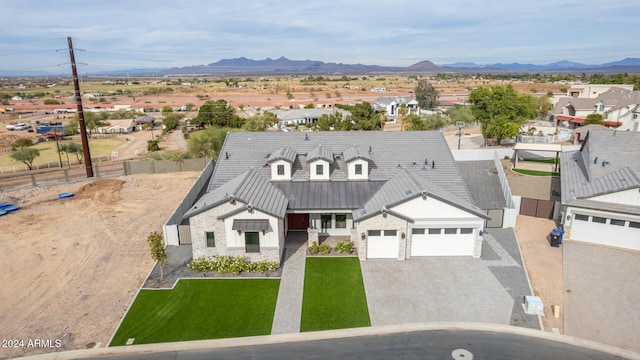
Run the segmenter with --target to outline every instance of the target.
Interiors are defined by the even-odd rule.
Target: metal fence
[[[57,185],[67,183],[91,180],[98,178],[103,178],[146,173],[160,173],[190,171],[199,171],[204,168],[208,159],[190,159],[179,161],[161,160],[128,162],[130,161],[95,161],[93,164],[93,173],[95,178],[86,178],[86,170],[84,166],[74,166],[63,168],[58,167],[54,169],[45,169],[28,171],[24,171],[20,173],[0,175],[0,190],[5,191],[31,187]],[[134,169],[134,171],[126,172],[127,169]]]

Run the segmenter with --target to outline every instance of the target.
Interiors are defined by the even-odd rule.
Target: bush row
[[[355,244],[350,241],[345,242],[340,242],[336,244],[333,250],[339,254],[344,253],[352,254],[354,250]],[[319,254],[317,253],[329,254],[332,249],[328,244],[318,244],[315,240],[309,248],[308,246],[308,251],[312,254]]]
[[[251,262],[246,257],[223,256],[214,256],[209,259],[202,257],[196,259],[187,265],[187,268],[196,272],[208,272],[229,273],[237,275],[243,272],[255,272],[260,273],[269,272],[273,272],[277,270],[279,266],[278,262],[265,261]]]

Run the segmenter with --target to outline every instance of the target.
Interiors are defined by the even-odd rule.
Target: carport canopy
[[[555,152],[556,161],[556,167],[555,171],[557,171],[558,157],[559,153],[562,152],[562,144],[548,144],[532,143],[534,144],[528,143],[516,143],[514,150],[515,154],[514,155],[514,163],[513,167],[516,169],[519,157],[519,153],[521,150],[528,151],[542,151]]]
[[[269,230],[269,221],[265,219],[251,219],[249,220],[235,219],[232,226],[232,230],[245,231],[265,231]]]

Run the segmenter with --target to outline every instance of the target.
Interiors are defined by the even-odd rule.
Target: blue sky
[[[424,59],[438,64],[472,62],[481,64],[518,62],[540,64],[564,60],[596,64],[632,57],[640,57],[637,36],[640,0],[541,0],[533,1],[495,0],[395,1],[361,0],[327,0],[323,1],[263,0],[210,1],[118,0],[100,1],[72,0],[44,1],[3,1],[0,31],[0,71],[43,71],[62,74],[69,68],[66,36],[72,36],[75,48],[86,50],[76,54],[80,72],[140,68],[163,68],[210,64],[219,60],[244,56],[253,59],[286,57],[290,59],[397,66],[409,66]]]

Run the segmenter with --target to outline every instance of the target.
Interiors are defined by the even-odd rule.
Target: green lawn
[[[180,280],[172,290],[141,290],[109,346],[124,346],[129,338],[135,338],[134,344],[225,338],[264,335],[270,335],[274,315],[280,280],[276,279],[194,279],[190,280]]]
[[[305,277],[301,324],[301,332],[371,326],[359,259],[355,257],[309,257],[306,261]]]
[[[521,161],[537,162],[542,163],[555,164],[556,161],[555,158],[543,158],[545,159],[539,158],[533,158],[531,159],[524,159]],[[558,160],[558,164],[560,162],[559,158]]]
[[[555,172],[550,172],[534,170],[520,169],[515,169],[514,167],[513,171],[519,173],[527,175],[538,176],[559,176],[559,173]]]

